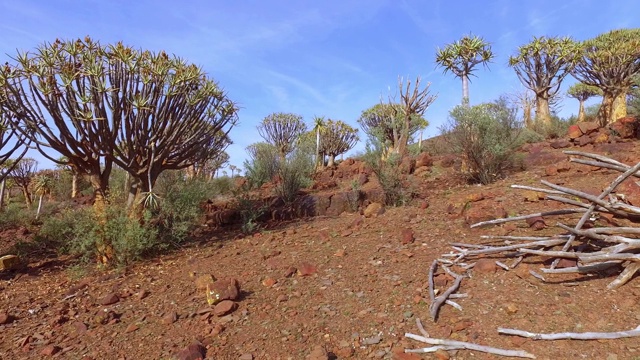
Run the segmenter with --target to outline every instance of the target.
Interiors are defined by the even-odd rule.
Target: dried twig
[[[512,357],[528,358],[535,359],[536,356],[523,350],[513,350],[503,349],[480,345],[472,343],[452,340],[444,339],[439,339],[416,335],[406,332],[405,337],[431,345],[437,345],[433,347],[418,349],[406,349],[405,352],[410,353],[421,353],[434,352],[440,349],[449,350],[453,350],[464,349],[488,353],[498,355]]]
[[[569,332],[561,333],[533,333],[525,331],[505,328],[498,328],[498,332],[499,334],[520,336],[537,340],[560,340],[564,339],[585,340],[612,339],[635,337],[640,336],[640,325],[634,329],[628,331],[612,332],[595,332],[573,333]]]

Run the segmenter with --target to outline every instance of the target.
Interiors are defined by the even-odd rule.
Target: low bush
[[[521,125],[516,118],[517,110],[509,106],[506,99],[502,98],[494,102],[469,107],[462,105],[455,107],[450,113],[450,122],[444,129],[443,135],[454,151],[462,156],[463,164],[461,172],[469,182],[487,184],[492,182],[504,176],[514,165],[514,155],[521,142],[520,135]]]

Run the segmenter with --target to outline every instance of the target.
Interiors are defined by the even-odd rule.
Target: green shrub
[[[539,121],[535,121],[530,129],[539,134],[546,139],[553,139],[560,138],[566,135],[568,130],[569,126],[576,123],[578,117],[572,117],[566,120],[561,119],[553,115],[550,122],[545,124]]]
[[[17,228],[30,226],[35,219],[35,211],[29,209],[22,203],[10,203],[5,205],[0,213],[0,231]]]
[[[272,181],[278,171],[279,165],[278,157],[279,157],[277,148],[271,144],[263,143],[255,143],[246,148],[249,159],[244,161],[245,176],[252,188],[257,188],[268,182]]]
[[[288,155],[284,161],[278,163],[277,170],[277,174],[279,178],[275,185],[275,189],[276,195],[280,197],[287,203],[292,203],[295,199],[300,189],[310,186],[312,183],[312,175],[315,169],[315,165],[313,159],[314,149],[311,143],[299,143],[293,152]]]
[[[401,157],[397,154],[390,154],[385,158],[384,144],[374,138],[370,138],[366,146],[367,150],[363,157],[365,161],[375,174],[385,194],[385,201],[387,205],[398,206],[406,204],[411,198],[411,192],[404,186],[399,168],[401,161]]]
[[[159,211],[155,212],[152,221],[158,226],[161,236],[161,241],[168,245],[181,243],[187,239],[189,234],[198,223],[202,215],[201,204],[208,199],[220,194],[217,187],[217,183],[209,180],[196,178],[185,180],[181,178],[170,185],[166,183],[166,188],[160,193],[162,194]]]
[[[461,105],[454,108],[450,113],[450,123],[445,129],[444,136],[455,152],[462,155],[463,165],[461,171],[469,182],[488,184],[504,176],[513,166],[515,149],[520,145],[520,125],[516,118],[517,110],[509,106],[506,99],[502,98],[494,102],[482,104],[470,107]]]

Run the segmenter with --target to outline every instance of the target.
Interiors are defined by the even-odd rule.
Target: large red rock
[[[582,136],[584,134],[583,133],[578,125],[572,125],[570,126],[569,126],[567,134],[570,139],[576,139]]]
[[[208,284],[207,289],[207,298],[210,304],[214,304],[221,301],[226,300],[237,300],[240,295],[240,286],[238,280],[234,279],[226,279],[224,280],[219,280],[213,283]]]
[[[228,314],[236,310],[238,306],[235,302],[228,300],[224,300],[215,306],[213,311],[216,316],[220,317]]]
[[[616,135],[623,139],[636,138],[638,134],[638,130],[640,127],[639,119],[636,117],[630,116],[628,117],[620,118],[615,122],[608,125],[609,129]]]
[[[598,131],[600,127],[598,123],[596,122],[581,122],[577,124],[577,125],[582,133],[586,135],[589,135]]]

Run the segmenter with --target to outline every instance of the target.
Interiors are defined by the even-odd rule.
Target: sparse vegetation
[[[502,98],[494,102],[482,104],[470,107],[458,106],[450,112],[450,123],[443,130],[443,134],[454,151],[462,157],[463,165],[460,173],[470,182],[475,183],[488,184],[504,176],[514,165],[514,152],[520,144],[520,131],[521,125],[516,118],[517,109],[509,107],[506,99]]]

